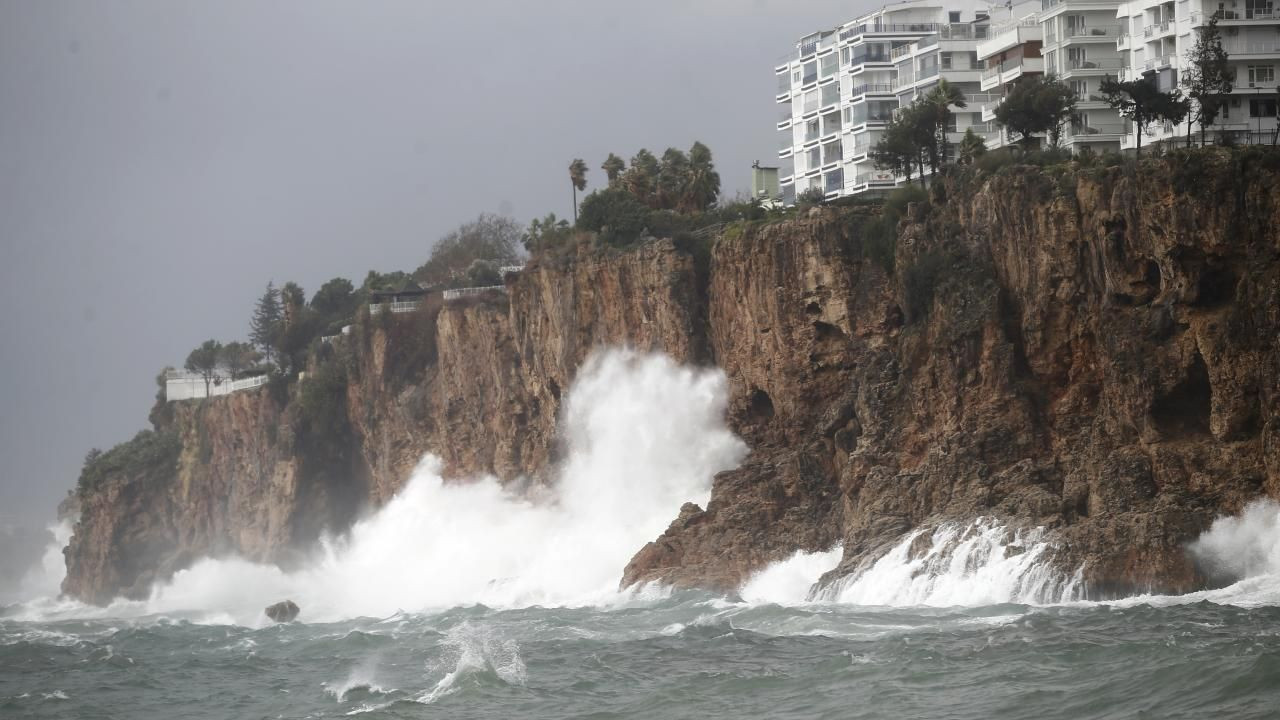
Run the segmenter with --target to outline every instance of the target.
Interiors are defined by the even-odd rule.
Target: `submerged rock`
[[[265,608],[265,613],[269,618],[278,623],[289,622],[293,621],[300,614],[300,609],[292,600],[287,600],[271,605]]]

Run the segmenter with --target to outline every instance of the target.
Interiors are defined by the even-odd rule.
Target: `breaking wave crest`
[[[617,601],[620,571],[638,548],[661,533],[684,502],[706,503],[714,473],[738,465],[747,448],[725,427],[726,379],[720,371],[684,368],[666,357],[616,350],[599,353],[585,364],[566,399],[563,421],[568,453],[554,487],[533,495],[515,495],[490,476],[463,482],[445,481],[438,458],[425,457],[403,490],[385,506],[353,527],[345,538],[325,541],[318,559],[294,573],[237,559],[207,559],[176,575],[156,590],[144,606],[148,613],[205,612],[204,621],[261,624],[263,606],[286,597],[295,600],[308,621],[423,611],[476,604],[498,607],[587,605]]]

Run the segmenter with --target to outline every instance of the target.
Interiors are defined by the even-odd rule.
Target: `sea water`
[[[553,488],[514,496],[490,477],[446,482],[437,459],[425,457],[400,495],[339,538],[322,541],[310,562],[291,573],[233,558],[207,559],[153,589],[150,598],[93,608],[54,595],[67,528],[60,528],[46,568],[26,582],[30,600],[0,610],[0,718],[744,718],[1268,718],[1280,716],[1280,506],[1263,502],[1218,523],[1188,550],[1228,586],[1179,597],[1141,597],[1103,604],[1082,601],[1079,579],[1044,562],[1052,540],[1036,529],[1008,530],[990,518],[916,530],[855,576],[822,586],[817,581],[840,561],[840,548],[797,555],[761,571],[732,596],[616,588],[621,569],[634,551],[660,533],[685,501],[705,503],[714,473],[738,464],[747,450],[724,426],[725,380],[717,371],[683,368],[663,357],[613,351],[591,359],[567,396],[563,429],[570,451]],[[275,626],[261,613],[265,605],[287,597],[303,607],[299,621]]]

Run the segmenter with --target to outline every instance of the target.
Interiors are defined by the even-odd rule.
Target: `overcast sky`
[[[359,281],[368,270],[413,270],[428,257],[433,240],[482,211],[505,212],[523,222],[551,211],[571,215],[567,163],[576,156],[588,161],[590,190],[603,179],[598,167],[610,150],[628,159],[637,149],[708,143],[729,194],[748,188],[750,162],[776,157],[773,66],[800,34],[853,17],[871,3],[827,0],[576,0],[435,2],[424,0],[203,0],[0,0],[0,293],[0,523],[42,524],[75,481],[87,449],[114,445],[146,426],[158,369],[179,364],[202,339],[243,339],[253,302],[267,281],[295,280],[310,292],[335,275]]]

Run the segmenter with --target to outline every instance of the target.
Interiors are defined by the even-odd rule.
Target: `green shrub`
[[[610,245],[623,246],[635,242],[647,227],[651,214],[650,210],[631,193],[620,189],[595,190],[582,201],[578,221],[578,228],[597,233],[601,240]]]
[[[100,488],[108,476],[117,474],[135,477],[146,475],[153,477],[172,477],[176,472],[177,459],[182,447],[181,441],[176,432],[169,430],[161,432],[143,429],[130,440],[120,444],[105,452],[95,449],[86,454],[85,462],[77,483],[77,492],[83,498]]]
[[[955,258],[942,250],[932,250],[918,257],[915,261],[903,274],[903,285],[908,323],[918,322],[928,316],[933,304],[937,288],[941,281],[947,268],[955,262]]]
[[[319,365],[313,373],[309,373],[305,380],[300,381],[296,404],[296,415],[299,443],[312,448],[326,448],[349,436],[350,428],[347,410],[347,378],[344,366],[339,362],[327,362]]]

